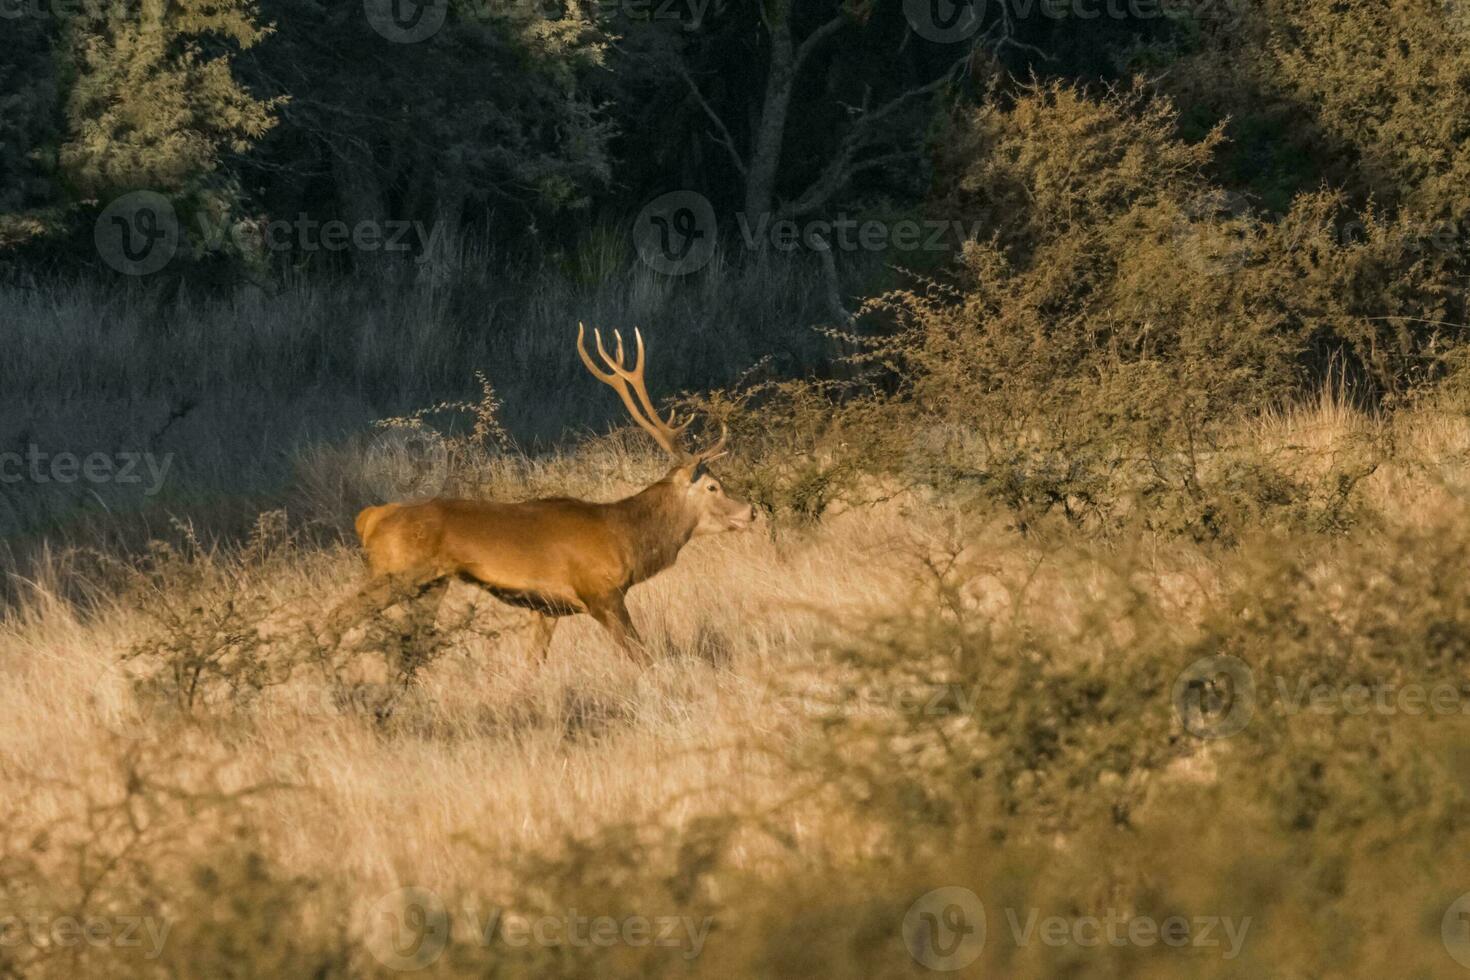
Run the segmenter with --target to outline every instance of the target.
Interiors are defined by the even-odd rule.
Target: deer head
[[[633,421],[653,438],[675,464],[658,485],[667,485],[684,511],[694,519],[694,535],[749,528],[755,517],[751,504],[726,495],[720,480],[709,471],[708,464],[726,454],[728,431],[723,425],[720,438],[712,445],[695,453],[681,446],[681,436],[693,420],[689,418],[676,425],[677,415],[671,412],[666,421],[655,408],[647,390],[644,375],[646,355],[641,333],[635,327],[636,360],[631,368],[626,365],[624,345],[619,332],[614,330],[615,353],[610,355],[604,346],[598,330],[594,329],[594,339],[598,354],[605,368],[599,368],[587,350],[584,325],[579,323],[578,352],[587,370],[595,377],[616,391]]]

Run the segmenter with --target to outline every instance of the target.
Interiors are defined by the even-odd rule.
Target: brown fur
[[[408,594],[422,593],[454,576],[477,584],[499,599],[548,618],[586,612],[602,624],[624,650],[637,656],[639,639],[624,603],[627,590],[672,565],[684,545],[697,534],[744,527],[754,519],[753,507],[725,495],[717,480],[696,463],[672,469],[663,479],[630,497],[611,503],[593,503],[563,497],[511,503],[449,499],[368,507],[359,514],[355,526],[364,547],[372,577],[355,604],[380,607]],[[537,641],[543,655],[555,624],[537,620]]]
[[[389,504],[369,507],[360,512],[355,523],[356,533],[361,541],[366,542],[379,522],[389,514],[397,510],[402,505],[396,504]]]

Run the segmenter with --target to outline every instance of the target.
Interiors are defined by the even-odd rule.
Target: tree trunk
[[[340,214],[350,231],[363,222],[371,222],[383,234],[386,216],[386,208],[375,164],[368,146],[357,141],[349,141],[346,145],[333,147],[331,151]],[[356,271],[370,273],[382,271],[384,252],[352,250],[351,259]]]
[[[763,106],[755,136],[746,182],[745,211],[748,219],[757,220],[761,215],[773,214],[776,172],[779,166],[790,102],[796,77],[795,53],[793,49],[790,0],[772,4],[773,10],[770,28],[771,45],[770,64]]]

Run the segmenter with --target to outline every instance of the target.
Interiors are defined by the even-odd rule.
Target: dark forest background
[[[970,218],[936,190],[955,178],[956,124],[974,105],[1006,101],[1027,81],[1060,79],[1098,93],[1104,85],[1144,86],[1177,102],[1181,138],[1196,141],[1223,122],[1225,138],[1208,167],[1235,210],[1283,215],[1300,194],[1328,186],[1344,192],[1344,207],[1458,222],[1466,210],[1464,13],[1453,4],[1418,2],[1312,4],[1293,0],[1011,0],[992,2],[624,0],[577,3],[490,0],[423,7],[403,2],[284,3],[279,0],[11,0],[4,17],[4,114],[0,118],[0,240],[12,278],[107,273],[91,245],[94,218],[126,192],[157,191],[175,206],[187,241],[167,275],[202,287],[279,281],[289,273],[381,272],[382,252],[255,248],[238,235],[210,236],[208,230],[282,219],[420,222],[459,248],[480,248],[498,267],[554,262],[570,274],[610,274],[598,252],[625,236],[638,209],[668,190],[697,190],[729,233],[737,216],[894,218],[933,210]],[[439,28],[417,41],[391,18],[417,16]]]
[[[174,453],[168,484],[146,500],[122,486],[0,485],[0,527],[27,536],[92,517],[112,529],[120,512],[212,514],[222,528],[305,494],[334,523],[371,492],[343,493],[331,453],[374,435],[373,421],[492,392],[509,441],[533,452],[607,423],[616,412],[569,353],[576,324],[645,329],[662,394],[802,382],[859,385],[821,396],[830,404],[877,393],[893,411],[878,428],[901,434],[910,423],[984,428],[1026,460],[1034,431],[1056,433],[1043,455],[1075,461],[1189,442],[1230,413],[1279,405],[1332,383],[1356,404],[1388,409],[1461,378],[1470,187],[1470,34],[1461,5],[1430,0],[998,0],[543,3],[244,0],[10,0],[0,21],[0,322],[8,335],[0,441],[9,451]],[[137,202],[171,216],[169,250],[157,268],[118,257],[117,229],[147,237],[160,226]]]

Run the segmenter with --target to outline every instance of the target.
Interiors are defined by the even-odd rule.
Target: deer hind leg
[[[583,600],[589,614],[608,631],[614,641],[628,658],[636,663],[645,665],[651,662],[651,658],[630,616],[622,593],[614,593],[608,596],[602,596]]]
[[[446,577],[418,584],[405,601],[411,621],[415,619],[426,628],[435,629],[442,608],[450,585],[450,579]]]
[[[557,617],[540,612],[532,611],[532,636],[530,650],[532,659],[538,663],[545,662],[558,621]]]
[[[427,602],[436,612],[447,591],[448,581],[443,575],[436,572],[411,572],[374,576],[352,596],[337,605],[327,616],[322,639],[329,646],[339,645],[345,632],[368,618],[403,602],[427,597]]]

